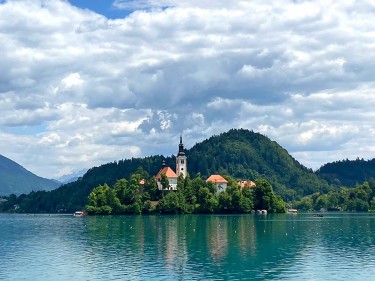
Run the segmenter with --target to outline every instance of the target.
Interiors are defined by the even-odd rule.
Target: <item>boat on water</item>
[[[298,210],[296,209],[288,209],[288,211],[287,212],[291,214],[297,214]]]
[[[267,210],[263,210],[265,209],[261,210],[257,210],[257,214],[262,214],[267,215]]]
[[[83,217],[87,215],[87,213],[82,211],[77,211],[72,215],[75,217]]]
[[[321,214],[315,214],[312,216],[317,217],[319,217],[320,218],[324,216]]]

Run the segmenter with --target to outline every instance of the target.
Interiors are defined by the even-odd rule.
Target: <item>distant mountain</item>
[[[363,182],[371,179],[375,179],[375,159],[369,160],[359,159],[354,160],[348,160],[348,159],[325,164],[316,171],[316,174],[331,184],[339,186],[343,186],[352,187],[359,183],[363,183]]]
[[[185,150],[187,156],[188,170],[191,177],[195,177],[199,173],[205,178],[212,174],[230,175],[236,178],[253,180],[259,178],[267,179],[273,185],[275,192],[281,195],[287,200],[297,196],[307,195],[318,191],[327,192],[330,188],[327,182],[318,177],[312,170],[305,167],[296,161],[288,152],[275,142],[261,134],[242,129],[238,130],[233,129],[226,133],[215,136],[195,145],[191,149]],[[175,170],[175,156],[167,157],[157,155],[144,158],[135,158],[117,161],[89,169],[83,177],[74,182],[69,183],[49,192],[39,192],[30,194],[19,203],[22,211],[31,212],[55,212],[62,210],[70,212],[81,209],[85,206],[89,193],[98,185],[106,183],[111,187],[118,179],[127,178],[140,167],[152,177],[158,172],[163,161]],[[176,141],[176,153],[178,150],[178,141]]]
[[[34,190],[34,191],[41,190],[51,190],[56,188],[62,184],[60,184],[55,182],[55,181],[43,178],[36,175],[27,170],[15,162],[1,155],[0,156],[0,195],[7,195],[14,194],[18,195],[23,194],[27,194]]]
[[[63,184],[65,184],[76,181],[77,180],[84,175],[87,171],[87,169],[83,169],[83,170],[78,171],[65,175],[62,176],[55,180]]]

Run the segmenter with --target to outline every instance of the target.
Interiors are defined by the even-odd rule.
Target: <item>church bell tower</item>
[[[180,140],[179,149],[176,159],[176,172],[177,176],[183,175],[183,178],[185,178],[187,174],[187,158],[184,151],[184,146],[182,142],[182,136],[180,136]]]

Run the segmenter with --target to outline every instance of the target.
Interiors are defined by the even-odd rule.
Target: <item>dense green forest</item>
[[[375,177],[375,159],[369,160],[359,159],[354,160],[347,160],[349,159],[334,162],[326,164],[316,171],[316,174],[331,184],[337,186],[342,187],[340,186],[354,187],[358,183],[362,183]]]
[[[276,194],[280,195],[284,201],[298,200],[304,196],[316,193],[327,193],[333,190],[330,185],[311,170],[306,168],[289,155],[287,151],[264,135],[243,129],[233,129],[228,132],[213,136],[185,151],[187,156],[188,170],[191,178],[195,178],[199,173],[204,180],[211,174],[229,175],[237,179],[247,179],[251,180],[264,179],[272,185]],[[35,213],[46,212],[71,212],[81,209],[87,204],[89,195],[95,187],[105,184],[112,187],[118,180],[129,177],[140,168],[147,172],[147,178],[154,176],[159,170],[163,161],[175,170],[175,156],[165,157],[157,155],[152,157],[127,159],[105,164],[91,169],[81,178],[75,182],[64,185],[55,190],[32,192],[28,195],[10,196],[7,204],[1,203],[0,207],[2,211],[9,210],[10,206],[19,205],[18,211]],[[176,153],[178,149],[178,143],[176,139]]]
[[[373,179],[368,181],[361,184],[358,184],[353,188],[342,187],[336,191],[332,191],[327,194],[321,193],[318,192],[304,197],[297,201],[289,202],[291,206],[300,210],[308,211],[329,210],[352,211],[375,211],[375,180]]]
[[[199,174],[193,180],[188,176],[184,179],[182,176],[178,179],[177,190],[173,191],[168,190],[160,191],[154,178],[148,179],[144,185],[140,185],[140,180],[146,176],[142,173],[132,174],[130,179],[121,179],[116,182],[112,188],[106,184],[97,186],[90,194],[85,209],[89,214],[126,214],[173,213],[249,213],[255,210],[266,210],[271,213],[279,212],[280,213],[285,212],[285,204],[282,199],[274,194],[272,187],[266,180],[258,179],[256,182],[256,187],[251,188],[249,187],[240,188],[235,180],[227,176],[228,186],[225,191],[218,193],[216,185],[211,182],[204,181]],[[164,176],[161,181],[163,185],[169,186],[168,179]],[[151,204],[158,200],[158,204]]]
[[[318,177],[312,170],[305,167],[288,154],[289,153],[276,142],[261,134],[246,130],[233,130],[218,136],[214,136],[196,145],[187,151],[189,167],[189,171],[192,177],[199,172],[204,177],[214,173],[227,174],[240,179],[252,179],[263,178],[271,183],[278,194],[282,195],[284,199],[289,200],[296,196],[311,194],[315,192],[328,192],[330,188],[327,182]]]

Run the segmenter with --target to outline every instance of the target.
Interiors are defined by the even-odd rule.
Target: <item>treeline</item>
[[[181,177],[178,180],[176,191],[165,190],[161,191],[158,188],[154,178],[148,180],[143,184],[139,184],[143,178],[141,174],[134,174],[128,179],[121,179],[116,181],[112,188],[107,184],[100,185],[93,189],[88,198],[88,203],[84,209],[90,214],[139,214],[162,213],[176,214],[191,213],[249,213],[255,210],[266,210],[271,213],[281,212],[285,212],[285,203],[280,197],[275,195],[271,186],[265,179],[257,179],[255,188],[246,187],[241,189],[233,178],[226,177],[229,182],[227,189],[223,192],[217,193],[217,187],[213,183],[204,181],[199,173],[193,180],[188,175],[185,179]],[[161,180],[166,186],[170,185],[165,177]]]
[[[362,183],[372,178],[375,178],[375,159],[367,160],[357,158],[356,160],[348,160],[348,159],[325,164],[316,171],[316,174],[324,179],[329,183],[333,185],[341,187],[341,186],[354,187],[358,183]]]
[[[317,193],[304,197],[300,200],[291,203],[292,206],[300,210],[309,211],[315,210],[317,211],[322,209],[329,210],[352,211],[375,211],[375,180],[373,179],[368,181],[361,184],[357,184],[354,188],[350,188],[342,187],[338,191],[334,192],[330,192],[327,194]]]

